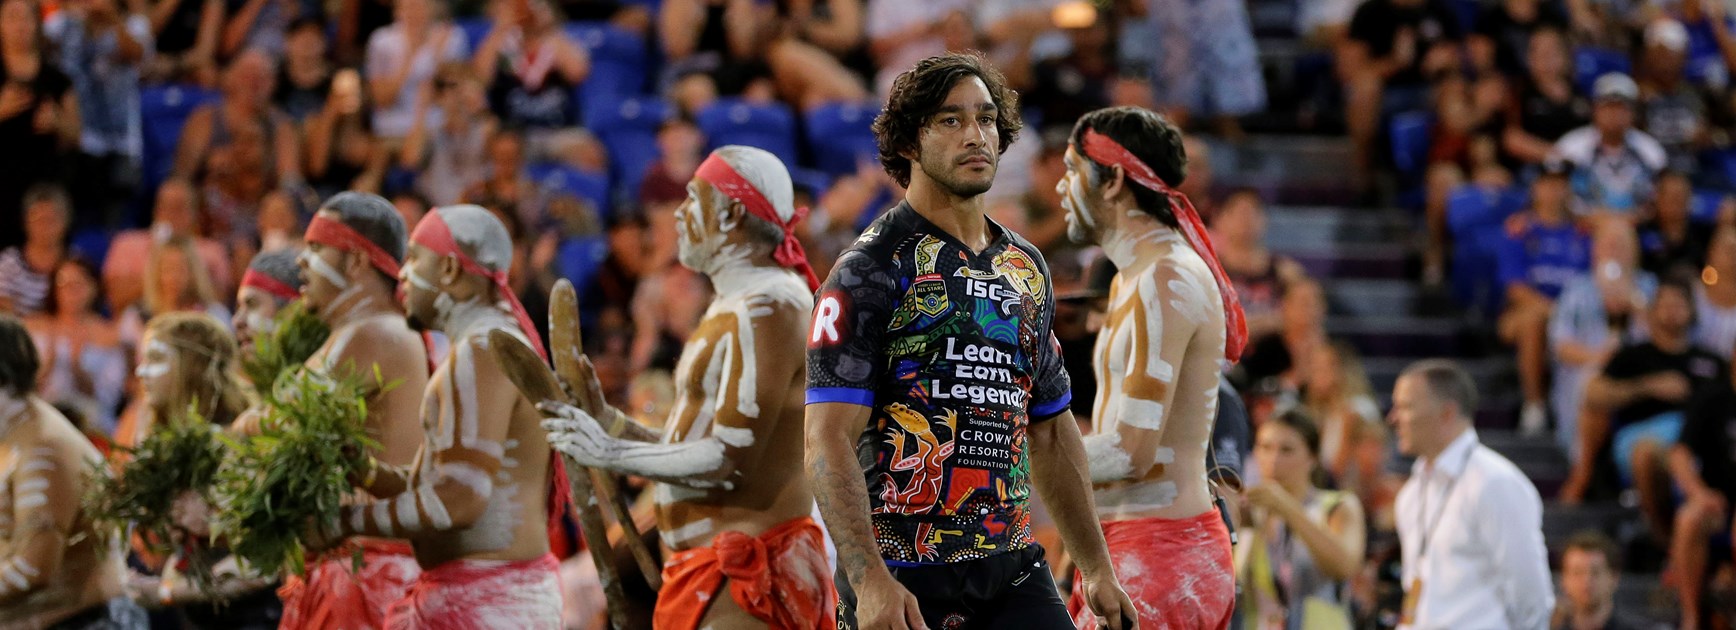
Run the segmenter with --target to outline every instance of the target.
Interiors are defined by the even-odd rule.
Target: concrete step
[[[1420,358],[1427,357],[1472,358],[1480,355],[1483,345],[1478,334],[1457,317],[1444,316],[1384,315],[1361,317],[1329,317],[1326,325],[1327,333],[1333,338],[1346,340],[1368,357]]]
[[[1274,247],[1273,251],[1292,258],[1313,278],[1329,281],[1340,279],[1379,279],[1400,280],[1412,278],[1414,265],[1411,248],[1398,244],[1364,244],[1352,246],[1346,245],[1304,248],[1292,245]]]
[[[1269,208],[1267,214],[1267,242],[1271,247],[1302,251],[1337,248],[1345,244],[1356,245],[1408,244],[1412,226],[1404,211],[1392,209],[1360,210],[1328,206],[1308,206],[1276,205]]]
[[[1480,430],[1479,437],[1482,442],[1511,461],[1539,486],[1539,491],[1543,492],[1545,486],[1556,486],[1565,481],[1570,471],[1570,464],[1565,455],[1554,443],[1552,434],[1534,437],[1528,437],[1511,430]],[[1544,496],[1553,495],[1552,491]]]
[[[1418,314],[1417,307],[1423,297],[1421,287],[1413,282],[1405,280],[1381,279],[1333,279],[1324,283],[1330,314],[1356,317]]]

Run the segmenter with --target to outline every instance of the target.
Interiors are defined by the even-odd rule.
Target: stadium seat
[[[1394,115],[1389,124],[1392,155],[1395,167],[1402,173],[1409,175],[1420,174],[1427,160],[1433,128],[1433,120],[1431,114],[1425,111],[1412,111]]]
[[[473,52],[477,50],[485,38],[489,35],[493,28],[492,20],[485,16],[475,16],[455,20],[454,22],[465,36],[468,49]]]
[[[872,121],[878,113],[878,106],[864,103],[827,103],[804,114],[806,145],[819,171],[834,177],[855,172],[860,161],[873,161],[877,155],[876,139],[871,129]]]
[[[565,239],[559,247],[555,262],[557,273],[572,282],[577,293],[582,296],[586,295],[608,253],[607,238],[600,236]]]
[[[114,234],[106,229],[98,227],[79,230],[74,233],[70,241],[70,247],[71,251],[96,265],[101,265],[106,259],[107,252]]]
[[[611,214],[610,191],[609,180],[606,173],[583,171],[560,163],[539,163],[531,165],[527,168],[527,174],[540,190],[551,192],[569,194],[592,204],[601,220],[607,221]]]
[[[182,129],[188,117],[200,106],[218,100],[220,96],[216,91],[194,86],[176,85],[147,86],[141,89],[141,123],[143,148],[141,159],[146,190],[154,191],[170,174]]]
[[[1725,192],[1714,190],[1694,190],[1690,218],[1693,223],[1710,225],[1717,221],[1719,211],[1723,203],[1729,196]]]
[[[1523,187],[1498,190],[1472,185],[1463,185],[1450,192],[1447,201],[1447,224],[1454,243],[1451,274],[1453,297],[1464,307],[1487,315],[1495,313],[1502,299],[1500,288],[1496,286],[1497,247],[1504,237],[1506,219],[1524,205],[1528,197]]]
[[[590,58],[590,75],[576,90],[582,107],[605,103],[616,98],[641,94],[646,90],[648,78],[652,76],[649,52],[645,38],[622,28],[605,22],[570,22],[565,27],[566,33],[586,48]]]
[[[792,181],[792,185],[796,192],[807,191],[817,205],[818,200],[830,187],[832,178],[826,173],[817,170],[798,167],[789,167],[788,170]]]
[[[1622,51],[1595,47],[1579,47],[1574,53],[1575,82],[1583,94],[1590,94],[1597,78],[1607,73],[1614,72],[1631,73],[1631,61],[1627,54]]]
[[[610,155],[612,185],[614,189],[634,198],[647,172],[658,156],[656,137],[658,129],[673,113],[673,108],[665,101],[647,96],[607,101],[607,106],[585,108],[585,126],[593,132],[604,145]]]
[[[787,165],[796,164],[797,145],[794,114],[788,106],[780,103],[751,103],[738,98],[721,98],[698,113],[698,125],[708,138],[708,151],[724,145],[743,145],[757,147],[771,152]]]

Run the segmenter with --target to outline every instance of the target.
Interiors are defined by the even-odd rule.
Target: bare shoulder
[[[420,334],[410,329],[402,319],[386,317],[364,322],[358,325],[343,352],[345,356],[339,358],[364,357],[382,366],[423,365],[426,351]]]
[[[35,459],[44,459],[57,465],[69,467],[69,471],[80,475],[88,465],[100,461],[101,456],[92,444],[58,411],[46,403],[38,402],[33,405],[35,420],[28,432],[19,436],[21,444],[20,454]]]

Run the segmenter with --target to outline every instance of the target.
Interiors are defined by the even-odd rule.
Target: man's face
[[[974,197],[988,191],[992,185],[999,159],[997,117],[998,112],[984,83],[974,76],[954,84],[943,104],[919,132],[919,146],[918,165],[926,176],[950,194],[962,198]]]
[[[1611,98],[1599,101],[1593,109],[1593,124],[1602,134],[1624,134],[1628,130],[1632,128],[1634,115],[1632,105],[1624,100]]]
[[[1612,569],[1603,553],[1591,550],[1569,548],[1562,556],[1562,583],[1563,593],[1568,601],[1570,610],[1584,610],[1595,609],[1612,598],[1615,592],[1619,577]]]
[[[52,201],[35,201],[25,211],[27,234],[34,239],[57,242],[63,240],[67,231],[67,218],[58,205]]]
[[[1651,329],[1659,333],[1674,335],[1685,335],[1692,323],[1693,315],[1691,297],[1676,287],[1665,287],[1658,290],[1649,312]]]
[[[677,257],[681,264],[696,271],[704,271],[711,266],[724,247],[727,232],[733,225],[725,226],[720,223],[723,208],[713,185],[696,177],[687,187],[688,197],[673,210],[674,226],[677,233]]]
[[[304,301],[312,312],[321,313],[338,300],[356,281],[344,271],[348,264],[348,252],[316,243],[308,243],[297,259],[303,286],[301,292]]]
[[[1100,227],[1103,217],[1098,215],[1103,204],[1098,190],[1090,185],[1090,163],[1070,147],[1065,152],[1066,173],[1056,185],[1068,227],[1067,234],[1073,242],[1083,244],[1095,243],[1100,235]]]
[[[1532,187],[1532,207],[1540,211],[1551,211],[1564,209],[1570,190],[1566,177],[1559,175],[1545,175],[1538,178]]]
[[[450,300],[442,300],[443,292],[439,289],[442,274],[441,263],[444,257],[436,255],[420,245],[411,244],[405,263],[401,267],[399,279],[401,304],[405,310],[407,323],[412,329],[420,331],[433,330],[439,323],[443,303]]]
[[[262,290],[249,286],[244,286],[238,291],[236,308],[232,316],[232,325],[241,351],[244,355],[251,356],[253,351],[253,342],[256,335],[269,335],[275,328],[276,323],[274,319],[279,309],[279,304],[276,297]]]
[[[1265,218],[1263,209],[1258,198],[1250,194],[1237,194],[1229,198],[1218,208],[1217,215],[1213,223],[1216,233],[1221,234],[1224,240],[1257,245],[1265,233]]]
[[[178,180],[163,184],[157,193],[154,213],[155,223],[166,225],[175,235],[188,235],[193,232],[194,220],[192,205],[192,190],[186,185]]]
[[[1432,443],[1432,436],[1442,418],[1442,405],[1435,401],[1419,378],[1413,375],[1404,375],[1397,380],[1394,387],[1392,408],[1388,416],[1388,421],[1394,428],[1399,452],[1407,456],[1417,456],[1421,448]]]
[[[1687,220],[1691,211],[1692,191],[1689,179],[1674,173],[1659,180],[1654,199],[1659,219],[1678,223]]]

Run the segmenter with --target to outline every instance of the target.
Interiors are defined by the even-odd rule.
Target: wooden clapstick
[[[607,527],[602,514],[596,509],[599,504],[589,471],[563,455],[568,470],[569,490],[575,502],[580,503],[577,512],[580,528],[591,549],[591,556],[607,601],[612,627],[616,630],[626,630],[628,602],[608,544]],[[561,389],[558,380],[538,355],[516,337],[504,330],[495,329],[489,332],[489,347],[497,363],[525,397],[535,403],[546,401],[572,402]]]
[[[550,353],[555,371],[577,404],[584,409],[608,409],[612,413],[610,418],[598,418],[612,437],[619,437],[631,420],[602,400],[591,400],[589,381],[581,365],[583,346],[577,295],[570,281],[561,278],[551,291],[549,317]],[[613,476],[597,469],[598,501],[609,506],[621,527],[626,544],[642,571],[649,586],[654,590],[661,589],[661,571],[655,557],[644,543],[635,525],[625,496],[616,484]]]

